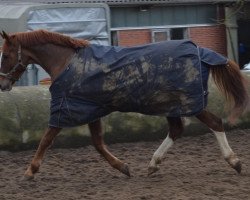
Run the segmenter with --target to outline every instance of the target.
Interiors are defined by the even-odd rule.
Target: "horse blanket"
[[[105,46],[92,44],[87,47],[78,49],[66,69],[53,83],[50,88],[51,96],[51,109],[49,125],[55,127],[71,127],[88,123],[115,111],[126,112],[136,112],[151,115],[162,115],[172,117],[178,117],[195,115],[202,111],[207,105],[207,86],[209,71],[209,65],[223,65],[227,63],[227,59],[221,55],[214,52],[208,49],[196,46],[192,41],[186,40],[174,40],[128,48],[112,46]]]

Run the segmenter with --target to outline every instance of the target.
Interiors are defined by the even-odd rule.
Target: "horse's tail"
[[[228,104],[230,109],[231,109],[229,118],[228,119],[230,123],[234,123],[238,117],[242,114],[247,107],[249,102],[249,98],[247,90],[247,81],[243,76],[240,71],[240,69],[238,65],[234,62],[230,60],[229,60],[227,64],[224,66],[212,66],[210,69],[215,83],[219,89],[224,95]]]

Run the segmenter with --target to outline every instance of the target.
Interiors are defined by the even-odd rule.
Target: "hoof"
[[[240,161],[239,161],[232,167],[240,174],[241,172],[242,166]]]
[[[35,179],[34,178],[34,172],[33,174],[30,168],[30,167],[25,171],[25,172],[23,176],[22,180],[27,181]]]
[[[34,180],[34,175],[27,175],[25,173],[21,180],[24,181],[29,181]]]
[[[159,169],[159,167],[157,166],[154,167],[150,166],[148,168],[148,176],[149,176],[154,173],[158,171]]]
[[[121,172],[129,177],[131,177],[130,172],[128,165],[129,164],[124,163],[120,170]]]
[[[236,170],[240,175],[242,167],[241,161],[237,158],[238,157],[234,154],[228,158],[226,158],[226,160],[232,168]]]

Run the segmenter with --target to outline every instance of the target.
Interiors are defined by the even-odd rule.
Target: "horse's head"
[[[3,31],[0,35],[1,35],[4,40],[4,42],[2,48],[1,56],[0,71],[0,87],[2,91],[9,91],[12,89],[12,85],[19,79],[25,70],[27,65],[23,64],[23,56],[21,46],[17,39],[16,38],[14,34],[10,36]]]

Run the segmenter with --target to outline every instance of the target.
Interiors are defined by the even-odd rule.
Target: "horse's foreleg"
[[[102,129],[101,120],[96,120],[96,121],[89,123],[89,127],[92,139],[93,144],[98,152],[107,160],[112,167],[118,170],[128,176],[130,176],[130,172],[127,164],[123,162],[111,154],[106,147],[106,146],[103,139],[103,134]]]
[[[169,133],[168,135],[159,147],[155,152],[149,164],[148,169],[148,175],[149,175],[159,170],[159,168],[158,164],[160,164],[164,155],[173,144],[176,139],[180,136],[183,130],[183,124],[181,118],[167,117],[167,118],[169,125]]]
[[[205,124],[212,130],[216,137],[220,147],[222,153],[225,159],[230,165],[233,168],[239,173],[241,172],[241,163],[239,159],[238,159],[236,155],[232,150],[228,143],[225,132],[224,131],[222,120],[213,114],[205,110],[203,110],[200,114],[196,116],[199,120]]]
[[[59,128],[48,128],[45,133],[41,140],[38,148],[31,162],[31,163],[25,173],[24,176],[25,179],[30,179],[34,178],[34,174],[37,172],[38,172],[40,166],[43,158],[45,154],[47,149],[50,147],[54,139],[61,129]]]

